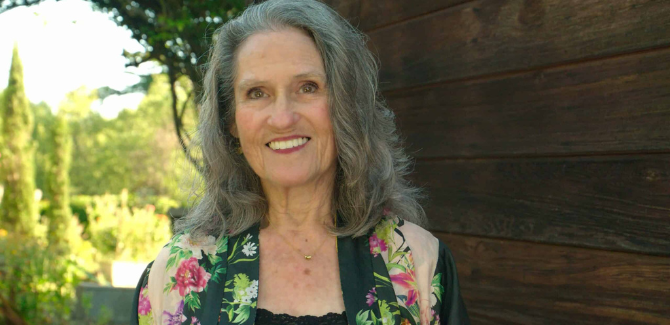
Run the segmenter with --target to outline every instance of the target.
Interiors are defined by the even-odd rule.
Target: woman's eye
[[[259,89],[251,89],[248,93],[249,98],[254,99],[262,98],[264,95],[264,93]]]
[[[317,88],[318,88],[315,84],[311,83],[310,83],[303,85],[301,88],[301,92],[306,93],[312,93],[316,92]]]

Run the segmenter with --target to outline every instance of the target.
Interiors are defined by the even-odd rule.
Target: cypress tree
[[[14,46],[8,85],[4,92],[3,125],[2,130],[3,134],[2,173],[4,177],[4,191],[0,216],[0,227],[19,233],[32,235],[38,220],[38,214],[37,205],[34,199],[35,186],[34,181],[34,152],[35,148],[32,141],[33,117],[25,94],[23,82],[23,71],[22,64],[18,55],[18,46]]]
[[[59,246],[64,243],[66,239],[67,229],[70,223],[72,216],[69,203],[69,172],[71,161],[72,141],[65,113],[61,110],[58,114],[52,130],[53,148],[52,157],[49,170],[48,179],[48,190],[51,195],[51,207],[49,215],[48,235],[48,239],[51,244]]]

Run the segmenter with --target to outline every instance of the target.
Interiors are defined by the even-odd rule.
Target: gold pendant
[[[310,255],[306,255],[304,256],[306,260],[309,260],[313,257]]]

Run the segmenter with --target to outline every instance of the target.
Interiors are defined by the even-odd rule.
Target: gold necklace
[[[302,255],[303,255],[306,260],[311,260],[312,256],[320,250],[320,249],[325,243],[328,239],[328,237],[326,237],[323,241],[318,247],[312,254],[305,254],[301,251],[292,245],[289,241],[284,238],[285,237],[278,232],[277,231],[278,236],[286,243],[292,248],[298,252]]]

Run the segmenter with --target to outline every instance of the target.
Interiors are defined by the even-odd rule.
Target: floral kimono
[[[447,247],[427,231],[411,223],[389,214],[366,235],[358,237],[338,237],[337,242],[340,275],[348,325],[469,324],[469,319],[460,292],[455,263]],[[218,240],[211,236],[204,242],[193,244],[188,233],[175,235],[159,254],[155,261],[149,264],[138,284],[134,298],[131,324],[172,325],[194,324],[203,325],[229,324],[244,325],[254,324],[259,283],[259,226],[257,225],[236,236],[225,236]]]

